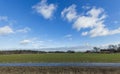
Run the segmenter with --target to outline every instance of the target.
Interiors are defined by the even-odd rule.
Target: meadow
[[[105,54],[97,53],[47,53],[43,54],[12,54],[4,55],[0,55],[0,63],[19,63],[19,62],[23,63],[32,62],[36,63],[37,61],[37,63],[42,62],[116,62],[114,63],[120,62],[120,54],[118,53]]]

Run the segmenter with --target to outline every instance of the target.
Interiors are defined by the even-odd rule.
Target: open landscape
[[[120,0],[0,0],[0,74],[120,74]]]

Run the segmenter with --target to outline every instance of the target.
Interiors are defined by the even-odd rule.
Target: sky
[[[120,0],[0,0],[0,49],[10,49],[14,48],[16,49],[21,48],[26,48],[30,49],[37,48],[35,49],[43,48],[47,48],[66,47],[80,47],[81,49],[80,50],[86,50],[82,48],[83,48],[91,46],[102,46],[110,44],[116,44],[120,43],[120,4]]]

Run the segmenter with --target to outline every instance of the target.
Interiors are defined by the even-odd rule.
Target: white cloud
[[[100,14],[103,14],[102,17],[104,14],[104,9],[102,8],[98,8],[94,7],[89,11],[88,10],[87,14],[92,17],[96,18],[100,16]]]
[[[31,29],[28,27],[26,27],[22,29],[15,29],[13,24],[14,22],[10,20],[9,21],[7,16],[0,16],[0,19],[1,25],[3,25],[5,26],[1,26],[0,27],[0,36],[4,36],[12,34],[13,35],[21,32],[22,33],[26,33],[30,31]],[[4,25],[5,24],[3,23],[8,24],[6,25]],[[16,26],[16,28],[17,28],[17,27]]]
[[[9,26],[2,26],[4,27],[0,27],[0,35],[6,35],[13,34],[14,32],[14,34],[19,32],[24,33],[26,33],[30,31],[31,29],[27,27],[23,28],[24,29],[12,30],[14,29]]]
[[[106,16],[105,12],[103,8],[98,8],[94,7],[87,11],[86,13],[82,14],[78,14],[78,12],[76,12],[76,6],[75,5],[71,5],[70,7],[64,9],[63,11],[64,13],[62,13],[62,17],[64,14],[64,18],[66,18],[69,22],[72,21],[73,23],[73,28],[78,30],[79,31],[82,29],[88,30],[89,28],[89,31],[82,32],[82,34],[83,36],[90,35],[90,37],[94,37],[101,36],[111,35],[120,33],[120,28],[112,30],[109,30],[104,23],[105,21],[105,19],[107,15]],[[70,20],[70,18],[66,15],[70,15],[70,12],[73,11],[74,11],[75,15],[72,15],[71,13],[72,17],[74,17],[76,18],[72,18],[72,20]],[[65,10],[67,10],[66,13],[65,12]]]
[[[0,27],[0,35],[6,35],[14,33],[13,29],[9,26],[2,26],[4,27]]]
[[[28,39],[26,39],[21,41],[20,40],[20,44],[25,45],[31,43],[32,41]]]
[[[76,9],[75,11],[76,5],[72,4],[74,5],[72,5],[69,7],[64,9],[61,13],[62,17],[66,18],[68,21],[73,21],[77,16]]]
[[[29,46],[29,47],[36,48],[41,48],[45,46],[45,41],[39,40],[36,38],[29,38],[31,39],[26,39],[22,40],[19,42],[21,46],[22,45]]]
[[[102,36],[110,35],[109,34],[109,30],[106,28],[102,26],[104,25],[99,25],[95,27],[96,28],[91,29],[89,33],[87,34],[90,34],[91,37]]]
[[[49,4],[48,5],[47,0],[41,0],[41,2],[33,6],[32,8],[35,9],[37,13],[41,14],[45,19],[50,19],[53,15],[53,14],[56,9],[57,5],[53,4]]]
[[[18,29],[16,32],[26,33],[30,31],[31,29],[28,27],[26,27],[22,29]]]
[[[87,14],[87,16],[85,16],[83,15],[78,17],[76,21],[74,21],[73,27],[77,29],[78,31],[82,28],[92,28],[96,26],[96,25],[100,25],[97,23],[104,21],[103,19],[107,16],[101,12],[103,12],[103,9],[102,8],[96,9],[97,8],[93,8],[85,14]],[[103,14],[102,15],[102,16],[99,15]]]
[[[92,8],[90,11],[89,10],[87,14],[89,14],[89,18],[91,16],[91,19],[94,18],[95,19],[95,22],[93,24],[91,23],[92,26],[92,29],[90,25],[88,28],[91,28],[91,30],[86,35],[88,34],[88,35],[90,35],[91,37],[97,37],[97,36],[106,36],[106,35],[113,35],[113,34],[117,34],[120,33],[120,28],[113,30],[109,30],[105,25],[104,22],[105,21],[106,15],[104,14],[104,10],[101,8],[96,9],[96,8]],[[86,25],[86,23],[84,23]],[[100,15],[101,15],[101,16]],[[87,18],[87,17],[86,18]],[[92,21],[92,20],[91,20]],[[87,21],[86,21],[87,22]]]
[[[89,33],[87,32],[82,32],[82,35],[85,36]]]
[[[80,17],[79,16],[75,22],[74,21],[73,28],[74,28],[78,30],[79,32],[81,28],[90,28],[88,27],[92,28],[96,23],[97,19],[89,17],[81,16]]]

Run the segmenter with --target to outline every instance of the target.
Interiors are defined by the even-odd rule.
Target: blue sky
[[[0,47],[1,49],[22,48],[45,48],[64,47],[85,46],[103,46],[109,44],[116,44],[120,42],[120,17],[119,19],[120,13],[120,1],[118,0],[0,0]],[[85,49],[81,49],[79,50],[83,50]]]

